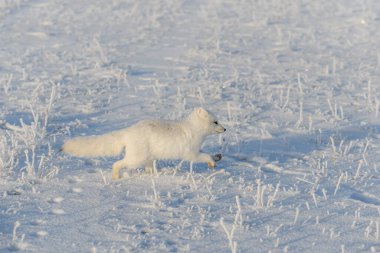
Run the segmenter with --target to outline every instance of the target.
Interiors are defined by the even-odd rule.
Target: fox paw
[[[220,161],[222,158],[222,154],[217,154],[213,156],[214,161]]]
[[[207,163],[209,168],[215,168],[216,166],[215,162],[209,162]]]
[[[112,180],[116,180],[121,179],[121,176],[117,173],[112,173]]]

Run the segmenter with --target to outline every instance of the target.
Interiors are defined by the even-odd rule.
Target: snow
[[[145,1],[4,0],[0,5],[0,252],[336,252],[380,252],[380,122],[379,118],[380,96],[380,2],[355,0],[319,1],[295,0],[291,1],[157,0]],[[126,127],[145,118],[179,119],[198,106],[203,106],[214,113],[228,130],[225,134],[207,138],[202,150],[212,154],[222,153],[223,157],[215,170],[208,170],[207,165],[176,161],[158,161],[158,174],[148,175],[141,170],[125,174],[123,180],[111,181],[111,165],[117,158],[82,159],[64,155],[58,151],[64,140],[75,136],[99,134]]]

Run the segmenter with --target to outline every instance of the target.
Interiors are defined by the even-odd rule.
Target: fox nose
[[[224,133],[226,131],[225,127],[224,129]]]

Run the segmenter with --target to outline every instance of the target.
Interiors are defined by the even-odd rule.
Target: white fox
[[[125,148],[125,158],[114,163],[112,167],[112,179],[120,179],[120,168],[134,169],[145,166],[145,171],[149,173],[153,173],[153,164],[154,160],[163,159],[176,159],[207,163],[209,167],[216,167],[215,162],[221,160],[221,155],[219,154],[212,157],[208,154],[200,152],[200,148],[206,136],[216,133],[222,133],[227,130],[219,124],[216,118],[213,114],[202,108],[197,108],[181,121],[145,120],[141,121],[127,128],[97,136],[79,137],[66,141],[60,150],[71,155],[82,157],[109,156],[118,156]]]

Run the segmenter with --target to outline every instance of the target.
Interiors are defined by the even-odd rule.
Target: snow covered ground
[[[356,0],[317,1],[305,0],[168,0],[133,1],[129,0],[2,0],[0,7],[0,252],[16,251],[29,252],[380,252],[380,2]],[[75,136],[99,134],[122,128],[145,118],[178,119],[200,105],[215,113],[228,130],[224,135],[209,137],[202,148],[209,153],[222,153],[223,157],[216,170],[208,170],[207,165],[183,163],[179,170],[179,161],[158,161],[158,175],[147,175],[139,170],[118,181],[110,181],[111,165],[117,158],[84,159],[66,156],[58,152],[64,140]]]

